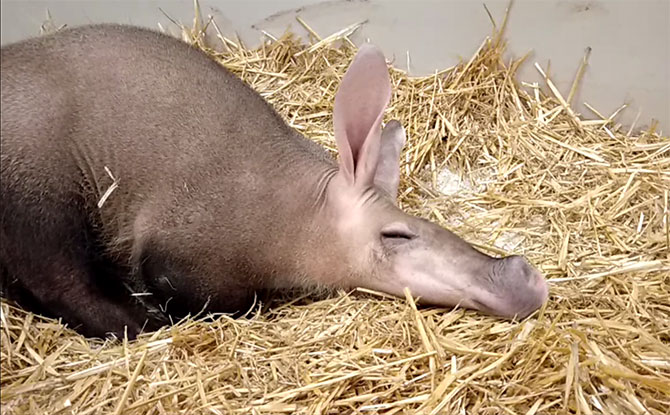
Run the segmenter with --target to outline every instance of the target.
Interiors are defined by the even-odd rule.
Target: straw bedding
[[[577,115],[570,106],[588,57],[580,65],[573,89],[562,96],[547,77],[543,85],[524,84],[514,77],[521,60],[504,61],[502,29],[493,32],[470,59],[432,76],[416,78],[390,67],[395,92],[386,119],[398,118],[407,129],[408,141],[402,156],[401,207],[447,227],[490,254],[524,253],[551,281],[551,297],[545,307],[521,323],[505,321],[468,311],[417,307],[411,296],[399,300],[373,292],[336,292],[322,298],[303,296],[276,299],[246,318],[235,320],[222,316],[211,322],[190,319],[132,342],[90,342],[56,322],[21,311],[3,301],[1,319],[2,414],[99,414],[171,414],[175,413],[326,414],[400,413],[435,414],[665,414],[670,406],[670,254],[669,241],[670,141],[652,126],[640,132],[617,125],[617,113]],[[264,95],[294,128],[335,152],[331,120],[334,93],[356,49],[346,37],[357,28],[353,26],[322,40],[314,33],[309,45],[288,34],[253,50],[220,35],[223,53],[206,48],[198,30],[184,29],[184,37],[202,47]],[[219,31],[211,21],[206,30]]]

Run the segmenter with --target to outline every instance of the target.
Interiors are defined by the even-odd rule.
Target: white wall
[[[647,127],[652,118],[659,120],[664,133],[670,129],[670,0],[606,0],[597,1],[575,0],[518,0],[513,3],[507,34],[510,54],[518,57],[529,51],[534,52],[520,72],[520,79],[533,82],[541,80],[532,64],[537,61],[545,68],[550,60],[552,78],[566,96],[585,49],[592,47],[590,64],[575,103],[578,111],[589,116],[594,116],[581,103],[586,101],[607,116],[624,103],[630,104],[619,120],[627,126],[642,111],[638,126]],[[508,0],[401,1],[397,0],[200,0],[203,16],[212,15],[227,36],[236,32],[249,47],[259,43],[262,29],[279,36],[289,25],[296,33],[307,33],[294,18],[299,15],[323,36],[360,21],[368,21],[352,38],[356,43],[368,37],[383,49],[389,58],[396,57],[395,66],[407,69],[407,50],[411,58],[410,72],[419,76],[456,64],[460,57],[469,58],[490,31],[491,24],[483,6],[484,1],[498,23],[502,20]],[[155,0],[139,1],[1,0],[1,31],[3,44],[37,34],[49,8],[55,23],[73,25],[95,22],[124,22],[156,28],[159,21],[167,28],[172,24],[159,9],[187,24],[192,23],[193,1]]]

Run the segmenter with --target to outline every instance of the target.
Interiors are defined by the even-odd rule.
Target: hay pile
[[[633,134],[617,125],[616,113],[589,120],[570,109],[572,94],[561,96],[547,78],[547,85],[524,85],[514,79],[520,61],[504,62],[504,45],[500,29],[484,41],[474,56],[456,67],[420,79],[391,68],[394,92],[387,119],[399,118],[408,131],[408,143],[403,154],[400,204],[408,211],[447,226],[486,251],[500,254],[519,253],[528,256],[551,280],[551,297],[546,307],[522,323],[502,321],[471,312],[416,307],[411,297],[401,301],[372,293],[338,293],[320,301],[304,297],[288,303],[278,302],[263,313],[236,321],[223,316],[212,323],[189,320],[128,344],[89,342],[53,321],[41,319],[2,303],[1,330],[2,413],[116,414],[229,413],[275,414],[406,413],[433,414],[665,414],[670,406],[670,258],[669,237],[670,141],[653,128]],[[295,128],[335,152],[331,120],[334,93],[356,50],[346,38],[356,27],[351,27],[332,37],[305,45],[289,34],[251,50],[221,35],[225,51],[219,54],[201,44],[198,30],[184,33],[264,95]]]

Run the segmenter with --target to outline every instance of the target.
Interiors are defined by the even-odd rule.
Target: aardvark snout
[[[483,311],[509,318],[524,318],[542,306],[548,297],[548,285],[543,276],[521,256],[512,256],[497,260],[493,264],[490,277],[493,286],[489,288],[487,293],[480,298],[476,299]]]

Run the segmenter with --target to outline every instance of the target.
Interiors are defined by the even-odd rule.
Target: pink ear
[[[374,181],[376,186],[380,189],[384,191],[395,201],[397,197],[397,190],[400,177],[400,172],[399,157],[406,140],[406,134],[400,122],[396,120],[392,120],[386,124],[381,133],[381,141],[379,153],[380,154]]]
[[[390,99],[391,93],[391,86],[388,71],[384,57],[381,51],[371,44],[364,44],[360,49],[345,75],[336,96],[333,119],[335,136],[339,150],[340,160],[340,171],[347,179],[350,184],[372,185],[379,158],[381,133],[381,123],[384,111]]]

